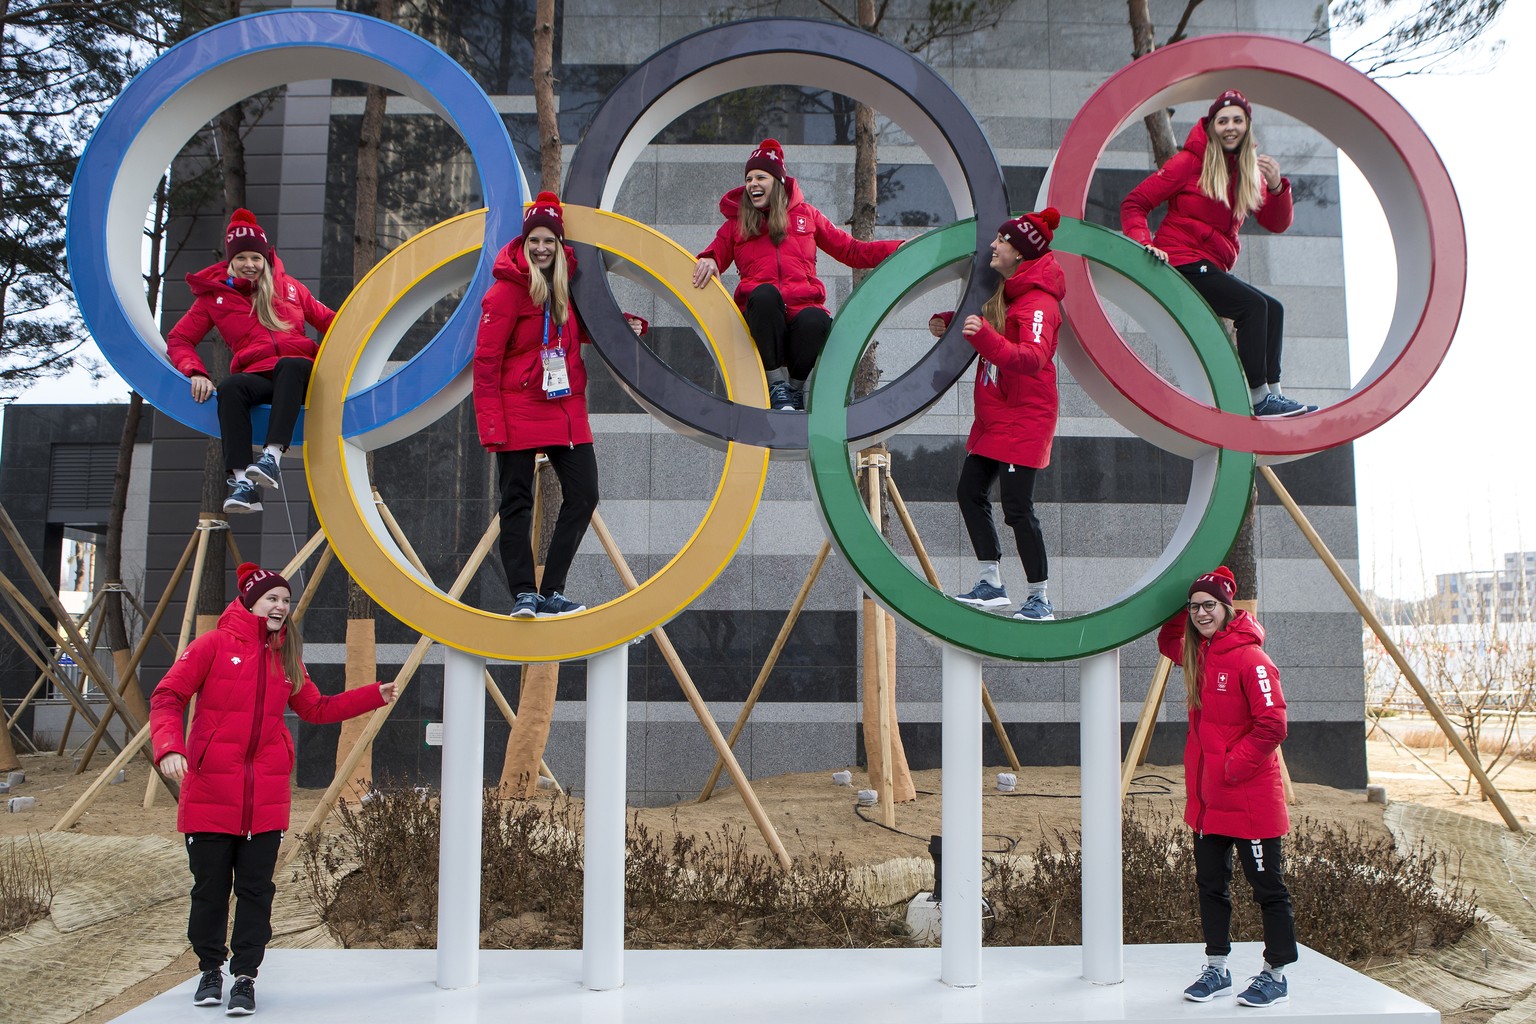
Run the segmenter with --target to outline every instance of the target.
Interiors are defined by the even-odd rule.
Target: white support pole
[[[602,991],[623,986],[625,894],[626,769],[628,644],[591,656],[587,662],[584,881],[582,975],[584,988]]]
[[[444,646],[443,738],[440,806],[441,816],[438,919],[437,986],[448,990],[478,985],[480,915],[482,794],[484,782],[485,658]]]
[[[1082,804],[1083,897],[1082,960],[1084,980],[1097,984],[1119,984],[1124,978],[1122,901],[1120,761],[1120,698],[1119,655],[1116,649],[1080,661],[1080,745]]]
[[[955,988],[977,987],[981,980],[982,918],[982,756],[981,752],[982,694],[981,659],[972,653],[946,645],[942,649],[942,712],[941,981]]]

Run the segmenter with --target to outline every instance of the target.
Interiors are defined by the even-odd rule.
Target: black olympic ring
[[[612,90],[593,116],[569,169],[563,198],[569,203],[608,209],[639,153],[667,125],[700,102],[743,87],[788,83],[824,88],[867,103],[898,124],[931,159],[944,180],[959,218],[977,217],[977,245],[959,310],[978,310],[996,285],[988,263],[995,226],[1010,216],[1006,188],[994,150],[972,112],[940,75],[909,52],[870,33],[811,19],[754,19],[702,30],[678,40],[639,64]],[[651,414],[693,436],[784,450],[807,449],[807,418],[804,414],[746,407],[717,396],[681,376],[647,346],[635,343],[603,274],[585,274],[572,283],[573,295],[588,324],[595,348],[628,393]],[[958,379],[974,357],[974,350],[957,329],[964,317],[956,316],[951,330],[898,379],[849,405],[847,437],[864,442],[889,435],[937,401]],[[595,249],[578,245],[588,266],[603,266]]]

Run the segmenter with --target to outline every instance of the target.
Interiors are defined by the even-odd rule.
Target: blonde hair
[[[1007,303],[1004,293],[1006,278],[999,284],[992,296],[985,302],[982,308],[982,316],[993,328],[1001,334],[1005,333],[1007,309]]]
[[[552,306],[552,318],[557,325],[565,325],[569,315],[569,274],[563,241],[557,237],[555,256],[548,271],[536,268],[528,254],[529,239],[525,237],[523,250],[531,269],[528,289],[530,298],[535,305],[542,306],[549,302]]]
[[[270,259],[264,259],[261,275],[254,282],[251,299],[253,310],[259,322],[272,331],[287,332],[292,328],[292,324],[278,316],[275,307],[275,280]]]
[[[739,207],[737,220],[738,232],[743,239],[749,239],[763,232],[765,223],[767,232],[774,245],[780,245],[787,235],[788,221],[788,191],[779,179],[775,178],[768,194],[768,208],[766,214],[756,208],[744,193]]]
[[[1229,205],[1235,218],[1241,219],[1259,208],[1263,201],[1263,180],[1257,166],[1257,145],[1251,119],[1235,154],[1236,180],[1235,188],[1230,180],[1225,151],[1214,133],[1214,114],[1204,122],[1207,142],[1198,188],[1207,197]]]

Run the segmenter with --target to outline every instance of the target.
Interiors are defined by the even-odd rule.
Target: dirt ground
[[[833,785],[830,772],[785,775],[755,781],[754,790],[791,855],[838,851],[856,865],[925,854],[929,836],[940,830],[939,772],[916,772],[917,802],[898,806],[894,833],[878,823],[878,808],[855,808],[852,789]],[[1006,796],[991,789],[998,766],[991,766],[983,776],[990,790],[983,802],[986,850],[1031,852],[1041,838],[1077,828],[1079,822],[1078,773],[1075,768],[1028,768],[1018,775],[1018,792]],[[1499,823],[1501,819],[1493,804],[1466,794],[1466,772],[1454,754],[1437,749],[1413,751],[1422,761],[1378,736],[1367,743],[1371,782],[1385,786],[1390,801],[1422,804]],[[136,761],[123,783],[107,787],[74,829],[83,834],[134,836],[154,834],[175,838],[175,805],[163,791],[153,807],[145,810],[146,768]],[[0,837],[47,831],[89,784],[91,776],[73,774],[71,760],[50,755],[23,756],[27,780],[12,793],[37,797],[36,810],[0,816]],[[649,828],[667,833],[674,826],[695,832],[743,829],[754,850],[768,851],[740,796],[723,786],[710,801],[634,811]],[[1384,835],[1383,805],[1366,802],[1365,793],[1299,783],[1292,815]],[[168,968],[152,975],[111,1001],[77,1018],[76,1024],[101,1024],[195,973],[195,957],[188,951]],[[1179,814],[1182,810],[1182,767],[1148,766],[1139,771],[1130,799],[1138,811]],[[1508,766],[1495,781],[1526,829],[1536,827],[1536,762],[1522,761]],[[302,790],[295,793],[293,820],[304,821],[322,791]],[[856,773],[855,786],[867,785]]]

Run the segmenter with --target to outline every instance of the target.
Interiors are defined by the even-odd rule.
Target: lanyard
[[[542,347],[548,348],[550,340],[550,325],[551,317],[548,303],[544,305],[543,324],[543,332]],[[562,325],[556,325],[556,344],[558,348],[561,342]]]

